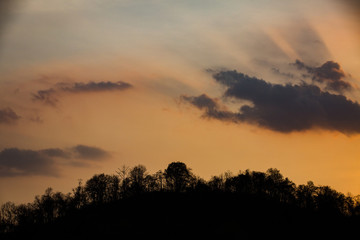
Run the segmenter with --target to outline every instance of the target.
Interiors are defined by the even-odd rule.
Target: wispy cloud
[[[100,148],[91,146],[82,145],[78,145],[68,149],[53,148],[38,150],[33,150],[14,148],[7,148],[0,151],[0,177],[28,176],[30,175],[53,176],[59,176],[60,174],[59,166],[64,165],[69,165],[78,167],[81,166],[88,166],[91,162],[102,161],[111,155],[108,152]]]
[[[205,110],[204,116],[211,118],[239,123],[245,122],[276,131],[286,133],[297,131],[304,131],[316,128],[338,131],[348,134],[360,133],[360,105],[356,102],[349,100],[345,96],[338,94],[333,94],[327,91],[322,90],[318,86],[304,83],[296,85],[288,84],[284,85],[280,84],[275,84],[235,71],[221,71],[213,75],[214,79],[219,83],[226,88],[224,93],[224,97],[251,101],[252,105],[242,105],[237,113],[219,108],[220,104],[215,100],[204,94],[197,97],[192,97],[182,96],[181,98],[198,108]]]
[[[14,123],[20,119],[21,117],[14,112],[11,108],[3,108],[5,109],[0,109],[0,124],[10,124]]]
[[[293,73],[289,72],[283,72],[279,70],[281,69],[277,68],[273,67],[272,69],[271,67],[271,71],[276,74],[279,75],[283,76],[284,77],[289,79],[293,79],[295,77]]]
[[[40,101],[44,103],[55,107],[58,102],[59,101],[56,96],[57,92],[57,91],[52,88],[49,89],[36,91],[38,92],[35,94],[33,94],[33,100]]]
[[[56,106],[59,101],[59,96],[63,93],[70,93],[74,94],[79,93],[100,92],[115,91],[120,91],[128,89],[132,87],[132,85],[128,83],[120,81],[116,82],[112,82],[108,81],[107,82],[101,81],[103,82],[90,82],[84,83],[80,82],[70,83],[60,82],[56,84],[51,88],[46,89],[37,91],[33,96],[33,100],[40,101],[44,103],[52,106]]]

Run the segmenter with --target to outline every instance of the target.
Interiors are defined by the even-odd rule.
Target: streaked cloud
[[[108,81],[109,82],[100,82],[76,83],[69,85],[71,86],[66,86],[66,85],[60,88],[60,90],[67,92],[77,93],[84,92],[97,92],[104,91],[123,90],[131,87],[132,86],[128,83],[122,82],[120,81],[116,82],[112,82]]]
[[[132,87],[132,85],[128,83],[120,81],[116,82],[112,82],[108,81],[107,82],[101,81],[103,82],[89,82],[85,83],[79,82],[72,83],[60,82],[56,84],[51,88],[37,91],[33,96],[33,100],[40,101],[44,103],[52,106],[56,106],[59,101],[59,96],[63,93],[70,93],[74,94],[79,93],[100,92],[115,91],[120,91],[128,89]]]
[[[281,50],[285,54],[291,59],[300,59],[307,62],[314,63],[322,62],[326,59],[330,58],[331,54],[325,43],[323,39],[318,32],[310,22],[303,18],[299,18],[297,19],[293,19],[286,23],[284,23],[282,27],[274,27],[266,30],[266,32],[268,39],[262,39],[258,40],[259,42],[268,41],[272,41],[274,45],[276,45],[278,50],[277,51]],[[265,54],[271,58],[272,60],[271,56],[277,56],[273,53],[271,54]],[[268,49],[264,49],[265,53],[271,51]],[[263,51],[260,51],[260,54],[264,55]],[[272,47],[271,49],[277,49]],[[258,52],[255,49],[254,52]]]
[[[32,175],[49,176],[60,176],[60,171],[59,166],[64,165],[69,165],[77,167],[88,166],[91,162],[104,160],[111,155],[108,152],[100,148],[91,146],[82,145],[78,145],[68,149],[52,148],[38,150],[34,150],[14,148],[7,148],[0,151],[0,177],[28,176]]]
[[[223,97],[241,100],[249,100],[252,104],[245,104],[241,106],[238,112],[233,112],[219,107],[220,103],[204,94],[197,97],[192,97],[182,96],[181,98],[200,109],[205,110],[204,116],[224,121],[230,121],[238,123],[246,122],[261,127],[284,133],[296,131],[304,131],[317,128],[342,132],[348,134],[360,133],[360,105],[340,94],[334,94],[321,89],[316,85],[304,83],[294,85],[290,84],[274,84],[251,76],[235,71],[223,71],[213,74],[213,78],[225,88]]]

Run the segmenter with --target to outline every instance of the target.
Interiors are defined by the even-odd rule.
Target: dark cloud
[[[297,85],[285,84],[287,85],[273,84],[260,79],[243,74],[236,71],[223,71],[214,74],[213,76],[217,82],[226,87],[224,94],[224,98],[232,98],[251,101],[252,105],[242,105],[238,112],[233,112],[218,108],[219,104],[215,104],[210,97],[203,95],[196,97],[181,97],[186,101],[199,108],[205,110],[205,115],[210,118],[240,123],[245,122],[276,131],[287,133],[295,131],[304,131],[316,128],[339,131],[348,134],[360,133],[360,105],[356,102],[351,101],[344,96],[330,93],[322,90],[317,86],[304,83]]]
[[[57,91],[52,88],[49,89],[45,90],[40,90],[35,94],[33,94],[33,100],[40,101],[44,103],[55,107],[59,100],[57,99],[56,95]]]
[[[219,108],[219,105],[217,101],[209,97],[205,94],[203,94],[197,97],[191,96],[187,96],[185,95],[181,96],[182,99],[189,102],[200,109],[205,109],[209,111],[211,111]]]
[[[73,85],[65,87],[62,87],[61,90],[69,92],[94,92],[103,91],[122,90],[127,89],[133,86],[128,83],[122,82],[121,81],[117,82],[113,82],[107,81],[109,82],[98,82],[78,83],[74,83]]]
[[[132,87],[132,85],[128,83],[119,81],[117,82],[113,82],[107,81],[109,82],[91,82],[85,83],[77,82],[69,84],[70,83],[59,82],[52,88],[37,91],[37,93],[33,95],[33,100],[42,102],[49,105],[54,106],[59,102],[58,97],[60,94],[65,92],[70,93],[78,93],[95,92],[118,91],[125,90]]]
[[[353,88],[349,82],[345,81],[346,75],[339,64],[337,62],[329,61],[325,62],[324,64],[319,67],[312,67],[307,65],[303,62],[297,59],[293,65],[296,66],[298,69],[307,71],[307,73],[311,75],[313,81],[326,84],[326,88],[340,93],[346,90],[350,90]]]
[[[41,151],[25,150],[20,149],[16,148],[8,148],[10,149],[5,149],[0,152],[0,177],[21,176],[33,175],[37,175],[58,176],[58,170],[55,163],[54,159],[47,155],[42,153]]]
[[[231,112],[227,111],[226,107],[220,105],[218,100],[210,98],[208,95],[204,94],[201,95],[196,97],[197,96],[189,96],[183,95],[180,97],[182,101],[188,102],[200,109],[205,111],[205,112],[202,117],[217,118],[215,119],[227,120],[231,119],[233,114]]]
[[[2,123],[6,124],[10,124],[14,123],[21,118],[21,117],[14,112],[11,108],[3,108],[5,109],[0,109],[0,124]]]
[[[75,156],[79,158],[92,160],[101,159],[106,157],[109,156],[109,153],[101,149],[96,147],[92,147],[83,145],[78,145],[74,147],[73,146],[72,150],[75,154]]]
[[[48,176],[60,176],[59,166],[64,165],[68,165],[80,167],[89,165],[89,163],[95,160],[101,161],[109,156],[109,153],[102,149],[83,145],[78,145],[69,149],[52,148],[40,150],[27,150],[15,148],[8,148],[0,151],[0,177],[27,176],[33,175]]]

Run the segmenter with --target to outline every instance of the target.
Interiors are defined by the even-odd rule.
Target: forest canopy
[[[164,169],[152,174],[148,173],[146,166],[138,165],[131,168],[126,166],[117,169],[115,175],[101,174],[96,174],[85,182],[79,181],[78,185],[69,193],[54,192],[52,188],[47,188],[42,196],[36,196],[32,203],[16,205],[10,201],[2,205],[0,211],[0,226],[1,234],[9,234],[24,231],[32,226],[39,226],[53,223],[62,219],[70,218],[80,212],[109,206],[126,205],[127,200],[134,199],[151,194],[158,194],[155,201],[167,204],[165,200],[171,195],[178,202],[184,201],[184,196],[191,196],[189,205],[192,210],[197,211],[194,204],[199,198],[203,201],[202,205],[217,199],[218,206],[213,205],[209,211],[215,214],[222,203],[235,210],[243,205],[242,214],[252,208],[267,211],[275,206],[275,210],[270,214],[285,214],[278,211],[285,207],[292,210],[286,210],[286,214],[295,214],[299,212],[310,213],[309,217],[322,216],[337,218],[360,218],[360,196],[347,196],[327,186],[317,186],[310,180],[306,184],[298,185],[282,175],[278,169],[271,168],[264,172],[246,170],[240,172],[236,175],[228,172],[212,177],[207,181],[197,176],[182,162],[172,162]],[[236,203],[232,203],[232,199],[236,199]],[[172,206],[175,210],[178,206]]]

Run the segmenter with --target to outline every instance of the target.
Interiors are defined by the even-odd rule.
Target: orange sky
[[[151,173],[166,168],[171,161],[183,161],[198,175],[206,179],[229,170],[235,173],[245,169],[265,171],[269,168],[277,168],[298,185],[311,180],[320,185],[328,185],[344,193],[360,194],[359,134],[346,135],[337,130],[311,129],[301,132],[284,133],[259,127],[250,123],[233,123],[200,117],[204,112],[180,100],[180,95],[197,96],[204,93],[220,100],[225,89],[206,70],[232,69],[275,84],[299,84],[300,80],[275,73],[272,69],[277,69],[282,73],[301,74],[289,65],[298,59],[315,68],[329,60],[339,63],[354,90],[343,94],[349,99],[359,102],[360,59],[359,31],[349,10],[337,1],[301,1],[272,1],[271,5],[266,1],[197,1],[182,1],[171,4],[167,1],[107,1],[74,1],[70,6],[58,1],[32,0],[19,4],[12,11],[12,17],[3,28],[0,47],[0,109],[11,108],[20,118],[11,123],[0,121],[0,151],[11,148],[36,151],[53,148],[62,149],[77,157],[74,146],[82,145],[105,150],[111,156],[93,160],[55,159],[54,174],[31,168],[33,172],[9,175],[0,172],[0,201],[28,202],[51,185],[56,191],[70,192],[80,178],[84,180],[99,172],[114,174],[116,169],[124,165],[144,164]],[[95,90],[78,90],[75,86],[89,87],[88,83],[109,82],[113,84],[119,81],[131,84],[131,88],[111,91]],[[56,93],[49,93],[54,105],[35,99],[35,95],[51,89]],[[224,102],[234,112],[241,106],[237,103]],[[8,166],[4,156],[0,154],[0,169]]]

